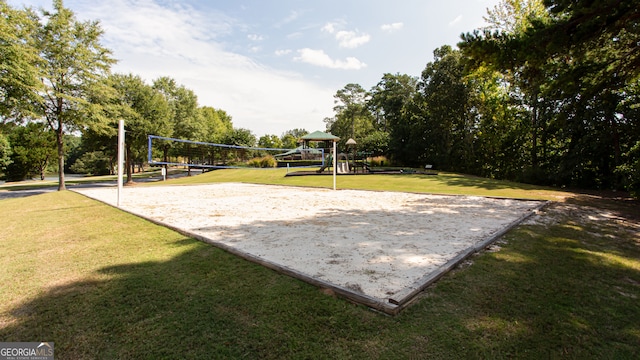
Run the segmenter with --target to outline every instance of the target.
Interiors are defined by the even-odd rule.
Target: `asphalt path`
[[[0,188],[0,200],[38,195],[59,190],[57,184],[51,186],[41,187],[35,187],[31,189],[8,190]],[[67,189],[91,188],[112,187],[117,186],[117,181],[113,180],[111,181],[80,183],[66,184]],[[152,177],[148,178],[138,178],[134,179],[136,183],[161,181],[161,177]],[[167,178],[174,178],[186,176],[186,172],[182,173],[172,174]],[[69,177],[69,178],[77,179],[77,177]]]

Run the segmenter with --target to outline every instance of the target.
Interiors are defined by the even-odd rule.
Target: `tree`
[[[293,149],[297,147],[298,147],[298,142],[299,138],[294,136],[291,134],[284,134],[281,139],[283,149]]]
[[[75,173],[95,175],[107,175],[111,173],[111,158],[102,151],[90,151],[83,154],[77,159],[71,167],[71,170]]]
[[[282,148],[283,144],[280,138],[276,135],[264,135],[259,138],[258,143],[258,147],[267,148]]]
[[[281,139],[282,144],[282,148],[287,149],[293,149],[298,147],[298,142],[301,138],[310,133],[305,129],[294,128],[296,129],[289,130],[282,134]]]
[[[527,32],[526,41],[538,47],[544,44],[544,51],[538,55],[548,59],[557,58],[572,58],[572,64],[569,68],[572,77],[580,76],[588,79],[591,85],[597,88],[610,87],[613,83],[624,84],[635,81],[640,74],[640,52],[637,47],[640,40],[640,12],[637,2],[624,0],[579,1],[567,0],[545,0],[544,4],[549,8],[550,19],[546,21],[534,21],[532,29]],[[558,78],[558,83],[562,83],[564,79]]]
[[[256,138],[254,134],[248,129],[242,128],[235,128],[225,136],[222,143],[228,145],[240,146],[249,147],[254,147],[256,144]]]
[[[2,123],[8,119],[21,118],[23,113],[29,113],[30,106],[36,100],[35,93],[41,86],[38,75],[37,65],[40,60],[36,49],[33,43],[37,26],[37,20],[32,10],[16,10],[7,5],[6,1],[0,0],[0,119]]]
[[[223,110],[214,108],[212,107],[204,106],[199,108],[203,135],[202,140],[207,142],[216,143],[220,143],[225,136],[232,131],[233,127],[232,122],[232,117]]]
[[[37,113],[44,118],[56,137],[59,179],[59,190],[65,190],[64,166],[65,162],[64,139],[65,132],[83,129],[89,127],[99,128],[106,126],[108,119],[102,104],[90,100],[108,97],[110,91],[103,80],[108,73],[111,65],[115,62],[110,55],[110,51],[99,44],[103,32],[98,22],[80,22],[76,20],[73,12],[63,6],[62,0],[53,0],[54,12],[42,11],[45,23],[38,29],[35,43],[42,60],[39,64],[38,73],[42,81],[42,90],[38,92],[38,99],[35,103]]]
[[[404,74],[393,74],[385,73],[377,85],[370,90],[371,98],[368,104],[372,110],[376,117],[376,121],[379,130],[390,131],[390,127],[401,122],[404,115],[405,107],[412,99],[416,95],[417,78]]]
[[[357,141],[363,138],[374,129],[373,123],[374,119],[367,106],[367,102],[369,99],[370,94],[358,84],[346,84],[343,89],[338,90],[334,97],[334,105],[335,118],[324,119],[327,125],[327,130],[334,135],[340,137],[339,146],[343,147],[346,141],[351,138]]]
[[[495,30],[512,34],[523,33],[531,26],[532,22],[537,20],[546,16],[547,12],[542,0],[503,0],[492,9],[487,11],[487,15],[483,18],[489,25],[483,29],[488,30]]]
[[[6,168],[6,176],[8,181],[20,181],[36,175],[42,180],[44,180],[46,171],[51,159],[53,159],[56,155],[55,136],[45,124],[32,122],[22,126],[18,126],[14,127],[10,135],[10,141],[12,145],[11,163]]]
[[[529,134],[530,173],[535,174],[539,172],[539,145],[541,137],[546,137],[545,131],[548,127],[545,110],[549,106],[548,99],[543,96],[543,87],[550,78],[547,61],[538,55],[543,52],[544,44],[526,44],[521,41],[536,22],[545,22],[549,17],[541,0],[504,0],[495,7],[493,11],[489,10],[485,20],[490,24],[482,34],[478,33],[463,35],[464,42],[459,44],[465,55],[473,59],[470,63],[477,68],[486,67],[490,69],[503,71],[504,76],[502,81],[510,86],[513,99],[520,104],[522,114],[528,116],[529,120],[527,127]]]
[[[174,129],[170,120],[171,112],[170,106],[163,94],[146,84],[139,76],[116,74],[110,77],[111,86],[116,90],[117,95],[114,99],[114,105],[118,105],[119,111],[118,118],[124,119],[127,138],[125,145],[127,167],[127,182],[132,182],[132,173],[135,160],[142,164],[146,151],[148,135],[153,134],[160,136],[171,136]]]
[[[420,97],[416,105],[425,111],[424,122],[421,128],[423,132],[424,149],[422,161],[427,161],[438,166],[443,169],[459,171],[473,171],[475,160],[473,131],[477,120],[470,102],[470,89],[464,77],[464,65],[461,52],[446,45],[434,51],[434,62],[427,64],[418,85]]]
[[[359,142],[359,147],[375,153],[377,155],[389,154],[400,162],[412,162],[415,158],[415,154],[404,154],[410,140],[420,130],[415,127],[408,115],[408,108],[416,94],[417,79],[405,74],[391,74],[387,73],[371,91],[371,98],[367,105],[375,115],[375,120],[377,131],[370,133]]]
[[[0,172],[4,172],[6,168],[11,162],[11,156],[12,152],[10,144],[8,138],[4,134],[0,132]]]
[[[521,180],[559,185],[604,188],[617,188],[624,184],[633,184],[636,137],[639,125],[633,108],[627,104],[634,98],[634,85],[640,74],[640,53],[637,45],[640,41],[640,28],[637,4],[630,1],[609,0],[593,1],[545,0],[546,11],[541,12],[538,4],[535,11],[529,11],[523,3],[535,4],[539,2],[503,1],[503,8],[514,10],[502,13],[506,19],[499,19],[499,12],[494,13],[492,30],[463,35],[463,41],[459,45],[470,59],[468,69],[474,71],[484,68],[501,72],[501,81],[509,91],[511,110],[504,119],[513,118],[513,143],[522,142],[529,156],[524,163]]]
[[[379,130],[376,130],[369,134],[357,144],[358,149],[367,152],[371,152],[375,156],[385,155],[385,154],[389,153],[389,148],[390,136],[388,132]]]
[[[198,107],[198,102],[197,97],[193,91],[183,86],[179,86],[174,79],[167,77],[162,77],[153,81],[153,89],[157,91],[164,96],[170,107],[170,120],[173,126],[172,134],[175,138],[203,141],[208,134],[205,133],[201,119],[201,113]]]

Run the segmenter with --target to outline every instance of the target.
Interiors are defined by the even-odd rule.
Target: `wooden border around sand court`
[[[310,271],[311,264],[316,263],[322,266],[335,261],[326,253],[319,259],[312,259],[297,265],[286,264],[286,261],[274,260],[273,255],[265,254],[255,250],[246,251],[233,244],[233,237],[240,237],[245,240],[262,237],[260,233],[250,232],[267,227],[276,239],[271,241],[282,241],[281,237],[291,236],[291,230],[286,221],[280,219],[252,220],[236,227],[212,226],[196,226],[192,224],[179,224],[175,218],[184,218],[185,214],[209,212],[219,217],[212,220],[206,217],[193,220],[197,223],[219,220],[233,210],[238,210],[240,215],[257,205],[261,197],[267,196],[272,192],[277,193],[264,201],[274,208],[265,210],[272,212],[282,211],[277,203],[282,199],[284,207],[290,208],[292,199],[297,196],[320,196],[320,202],[327,197],[346,196],[350,201],[337,204],[329,210],[336,212],[350,202],[358,203],[360,197],[367,199],[372,196],[392,198],[401,197],[409,199],[389,211],[396,221],[408,216],[410,220],[399,229],[394,229],[394,236],[401,243],[404,236],[412,231],[411,226],[425,217],[436,216],[433,212],[452,212],[436,219],[453,219],[456,215],[457,226],[476,221],[474,227],[481,226],[482,220],[472,219],[469,212],[474,210],[474,202],[483,203],[486,208],[492,204],[492,199],[480,197],[468,197],[419,194],[372,192],[356,190],[343,190],[332,192],[325,189],[292,188],[268,185],[226,184],[228,185],[190,186],[182,186],[163,189],[159,187],[143,187],[127,189],[130,203],[125,202],[121,209],[152,222],[172,229],[182,234],[210,244],[248,260],[330,291],[351,301],[364,305],[388,314],[397,314],[400,310],[409,305],[418,294],[472,254],[485,248],[510,229],[517,225],[547,203],[546,202],[508,199],[493,199],[498,204],[502,204],[502,211],[510,213],[508,223],[503,219],[500,227],[487,230],[487,235],[477,239],[457,250],[437,267],[414,277],[410,282],[400,288],[396,288],[385,297],[381,295],[374,296],[365,288],[363,280],[349,282],[323,277],[320,270]],[[368,235],[380,233],[388,238],[393,236],[384,233],[383,228],[375,229],[376,224],[371,218],[367,218],[369,209],[354,213],[355,209],[349,209],[348,214],[358,221],[367,223],[366,227],[374,227]],[[76,191],[113,206],[111,190],[104,189],[80,189]],[[212,190],[217,190],[220,198],[196,209],[190,208],[202,205],[193,203],[199,199],[197,195],[190,200],[183,197]],[[172,204],[164,206],[159,203],[140,204],[143,198],[133,201],[133,195],[137,192],[139,194],[145,192],[158,198],[165,198]],[[314,218],[307,217],[297,222],[297,227],[304,223],[305,229],[321,233],[322,229],[317,230],[307,223],[319,222]],[[215,213],[222,204],[224,197],[228,197],[227,213],[221,214]],[[375,248],[376,244],[368,244],[359,238],[359,249],[352,249],[359,251],[367,250],[370,245]],[[246,191],[255,191],[254,197],[235,197]],[[477,207],[488,216],[493,216],[494,209]],[[378,219],[386,214],[386,209],[378,209],[374,216]],[[377,281],[383,282],[389,279],[377,273],[378,279],[369,279],[368,282]],[[339,232],[328,234],[332,237],[351,236]],[[345,273],[355,272],[346,265],[340,270]],[[468,212],[462,218],[454,213],[463,210]],[[321,218],[326,218],[331,211],[325,209]],[[176,204],[177,199],[185,200],[185,204]],[[249,204],[241,204],[248,199],[255,199]],[[333,218],[340,219],[344,217],[343,212]],[[419,238],[424,226],[416,231]],[[437,221],[430,224],[435,228],[439,226]],[[502,202],[511,201],[506,208]],[[519,209],[515,214],[511,207]],[[369,269],[363,269],[372,273],[376,272]],[[240,208],[248,205],[246,211]],[[441,241],[447,242],[446,235]],[[340,243],[341,239],[337,239],[333,242]],[[460,241],[453,236],[452,241]],[[452,207],[455,211],[451,211],[447,206]],[[247,219],[235,219],[242,222]],[[175,196],[173,200],[169,200],[171,196]],[[312,242],[305,246],[313,246]],[[207,201],[200,198],[200,202]],[[400,252],[402,248],[395,251]]]

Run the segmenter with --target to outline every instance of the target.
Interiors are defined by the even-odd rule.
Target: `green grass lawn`
[[[445,194],[460,194],[520,198],[555,200],[563,199],[572,194],[560,190],[504,181],[493,180],[479,177],[448,173],[441,173],[437,175],[411,174],[385,175],[361,175],[337,176],[337,189],[358,189],[388,191],[421,192]],[[333,188],[333,176],[297,176],[285,177],[287,169],[263,170],[239,169],[229,169],[227,170],[218,170],[191,177],[186,177],[155,183],[157,185],[178,184],[182,185],[203,183],[226,182],[246,182],[262,184],[276,184],[294,186],[303,186]]]
[[[640,357],[640,239],[637,202],[602,198],[445,173],[438,176],[403,175],[338,177],[338,188],[347,188],[564,199],[564,203],[549,207],[558,220],[550,224],[521,225],[503,237],[500,251],[482,253],[472,258],[472,264],[459,267],[425,291],[415,303],[396,317],[386,316],[324,293],[315,287],[277,273],[70,191],[0,201],[0,217],[4,226],[0,238],[0,341],[54,341],[57,359],[262,358],[343,359],[573,358],[633,359]],[[228,181],[331,187],[331,177],[285,178],[276,171],[223,170],[165,183],[170,184]],[[618,216],[608,221],[589,220],[575,211],[586,206],[598,207]]]

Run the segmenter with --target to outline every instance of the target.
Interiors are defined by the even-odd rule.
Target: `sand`
[[[232,183],[183,186],[124,187],[122,195],[121,209],[208,239],[270,262],[384,302],[434,271],[462,252],[489,238],[540,206],[540,202],[465,196],[448,196],[393,192],[338,190]],[[117,188],[76,189],[84,195],[115,205],[117,198]]]

